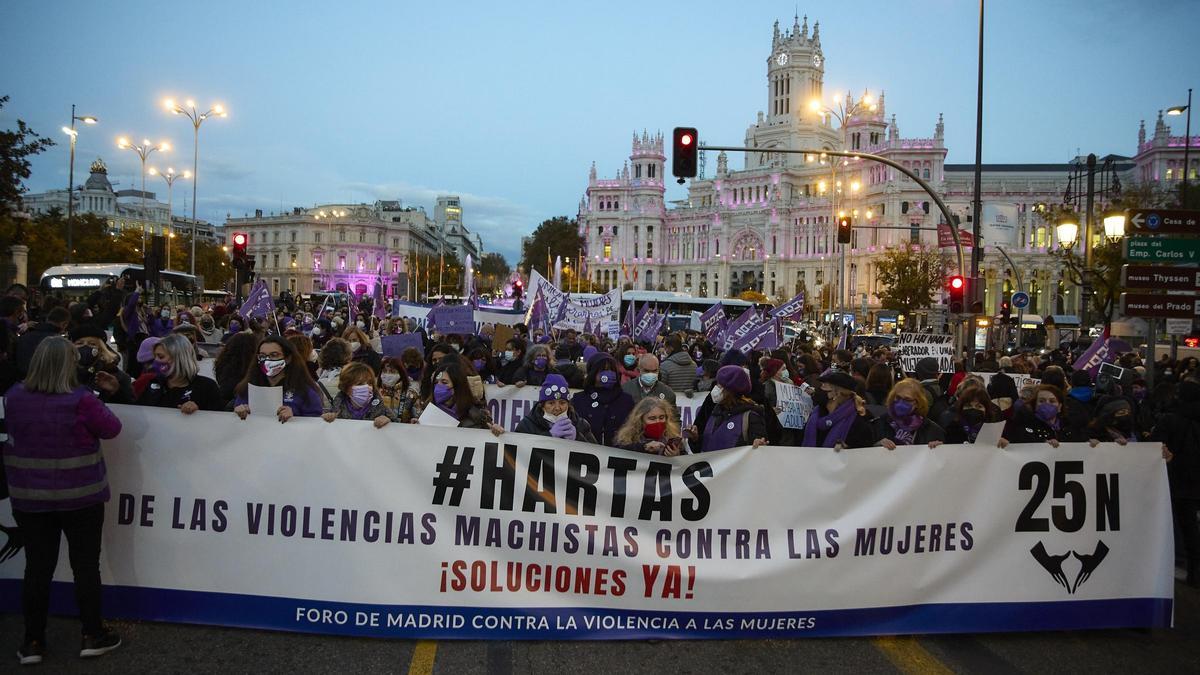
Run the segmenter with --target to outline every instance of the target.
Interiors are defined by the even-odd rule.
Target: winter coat
[[[926,445],[932,441],[946,442],[946,432],[942,427],[928,418],[925,418],[920,427],[916,430],[913,440],[904,444],[911,445]],[[903,444],[896,440],[896,431],[892,426],[888,414],[874,419],[871,423],[876,445],[884,439],[890,440],[899,445]]]
[[[521,433],[546,436],[551,436],[550,429],[552,425],[544,416],[543,403],[539,402],[527,413],[517,426],[516,432]],[[596,444],[596,440],[592,433],[590,425],[586,419],[578,415],[575,410],[568,408],[567,415],[576,430],[576,441]]]
[[[1080,442],[1088,440],[1085,427],[1071,429],[1060,411],[1059,420],[1060,427],[1057,432],[1049,425],[1036,416],[1033,411],[1026,407],[1015,412],[1004,428],[1003,437],[1011,443],[1033,443],[1056,439],[1062,442]]]
[[[545,369],[541,371],[535,370],[532,365],[527,366],[523,366],[515,372],[513,385],[517,382],[524,382],[526,385],[539,386],[543,383],[547,375],[552,374],[560,374],[553,364],[548,363]]]
[[[339,391],[326,412],[335,412],[338,419],[351,419],[371,421],[378,417],[382,416],[396,422],[399,418],[394,411],[385,405],[382,398],[377,394],[367,403],[364,410],[355,410],[345,393]]]
[[[6,423],[9,440],[2,450],[12,506],[16,511],[37,512],[76,510],[109,501],[110,496],[106,468],[99,441],[116,437],[122,429],[121,421],[88,389],[81,386],[66,394],[52,394],[29,392],[19,383],[6,393]]]
[[[682,350],[673,353],[661,362],[660,369],[660,380],[676,392],[693,391],[696,378],[696,372],[697,364],[686,351]]]
[[[1168,449],[1174,456],[1167,466],[1172,498],[1178,499],[1200,499],[1200,401],[1180,401],[1176,410],[1163,416],[1155,427],[1152,439],[1166,444]]]
[[[225,406],[216,382],[208,377],[197,375],[185,387],[169,387],[166,377],[160,375],[155,378],[141,391],[136,400],[137,405],[157,407],[177,407],[186,402],[193,402],[202,410],[214,411],[223,410]]]
[[[597,388],[584,390],[575,394],[571,401],[574,411],[587,420],[597,443],[612,447],[618,432],[632,411],[635,404],[632,398],[618,387],[609,389]]]
[[[49,337],[62,335],[63,331],[56,325],[45,322],[39,322],[31,327],[17,339],[16,352],[16,362],[18,375],[22,380],[26,376],[33,355],[40,342]]]
[[[659,398],[667,401],[674,405],[676,404],[676,396],[674,390],[670,387],[663,383],[661,379],[648,391],[641,386],[640,377],[629,381],[622,385],[622,390],[626,393],[634,400],[635,404],[647,396]]]
[[[721,404],[713,406],[707,418],[702,439],[699,445],[699,452],[706,452],[743,446],[752,444],[755,439],[768,437],[766,423],[762,406],[747,400],[739,398],[730,405]]]

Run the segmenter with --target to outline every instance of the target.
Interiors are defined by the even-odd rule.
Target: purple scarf
[[[917,431],[922,425],[924,421],[923,417],[914,414],[906,421],[889,416],[889,423],[894,433],[896,445],[909,445],[913,443]]]
[[[823,447],[832,448],[836,443],[844,441],[857,415],[855,400],[851,399],[842,404],[831,413],[826,413],[823,407],[816,409],[810,417],[805,427],[803,447]],[[822,445],[817,443],[817,434],[819,430],[829,430]]]

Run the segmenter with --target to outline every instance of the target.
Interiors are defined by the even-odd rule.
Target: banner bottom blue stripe
[[[526,608],[381,605],[123,586],[104,586],[104,612],[106,617],[338,635],[412,639],[605,640],[660,638],[672,639],[753,639],[943,633],[1068,630],[1146,627],[1159,628],[1172,626],[1173,604],[1172,598],[1140,598],[1043,602],[929,604],[855,609],[771,612],[701,612],[590,608]],[[0,612],[20,612],[20,580],[0,579]],[[54,582],[51,611],[64,614],[75,613],[71,583]]]

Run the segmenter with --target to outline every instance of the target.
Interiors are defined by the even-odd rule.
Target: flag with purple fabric
[[[443,305],[443,306],[431,308],[428,319],[435,324],[439,332],[446,335],[455,334],[467,335],[475,332],[474,311],[469,305]]]
[[[736,342],[744,337],[762,321],[761,315],[752,308],[748,308],[729,324],[726,329],[723,336],[722,349],[725,350],[731,349]]]
[[[264,279],[260,278],[254,284],[238,313],[244,317],[264,318],[275,311],[274,301]]]
[[[642,307],[638,312],[635,318],[633,329],[630,336],[636,341],[641,339],[641,336],[645,331],[651,319],[651,307],[649,303],[644,303]]]
[[[713,337],[716,329],[721,325],[722,321],[725,317],[724,306],[718,302],[712,306],[700,315],[701,331],[710,341]]]
[[[753,328],[743,337],[734,344],[732,348],[746,354],[754,350],[766,351],[780,348],[780,330],[779,319],[776,318],[759,324]]]
[[[530,306],[529,315],[527,321],[528,328],[532,331],[539,328],[545,331],[549,332],[549,310],[539,287],[533,301]]]
[[[631,300],[621,324],[620,333],[621,336],[632,337],[636,321],[635,319],[636,303]]]
[[[382,280],[376,283],[373,298],[373,316],[382,320],[388,317],[388,308],[384,297]]]
[[[848,341],[849,325],[844,323],[843,325],[839,341],[835,349],[846,349]]]
[[[1099,368],[1103,363],[1110,363],[1115,361],[1118,355],[1125,352],[1132,351],[1132,347],[1125,341],[1111,338],[1107,327],[1100,337],[1095,340],[1073,365],[1073,369],[1087,371],[1094,382]]]
[[[646,342],[654,342],[660,333],[662,328],[666,321],[666,313],[651,312],[649,315],[644,328],[638,333],[638,340]]]
[[[794,298],[774,309],[770,312],[770,316],[785,319],[795,319],[802,316],[804,311],[805,296],[805,292],[799,292]]]
[[[581,332],[584,334],[592,334],[593,330],[593,325],[591,315],[587,314],[585,318],[585,322]]]
[[[348,319],[350,325],[354,325],[357,320],[358,310],[358,298],[356,293],[350,292],[348,295]]]
[[[381,336],[381,344],[383,357],[398,357],[402,356],[403,352],[410,347],[415,349],[424,357],[424,346],[420,333],[400,333],[402,334],[386,335]]]
[[[554,319],[551,322],[551,326],[557,326],[566,319],[569,306],[569,302],[570,294],[568,293],[561,297]]]

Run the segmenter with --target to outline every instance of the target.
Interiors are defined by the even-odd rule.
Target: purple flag
[[[634,321],[633,329],[630,336],[636,341],[641,339],[641,336],[648,326],[651,318],[650,304],[645,302],[637,314]]]
[[[722,321],[725,317],[724,307],[718,302],[702,313],[700,317],[701,331],[707,339],[712,339],[717,328],[721,325]]]
[[[1119,353],[1132,351],[1131,345],[1121,340],[1112,339],[1107,328],[1100,337],[1095,340],[1073,365],[1073,369],[1087,371],[1094,382],[1101,364],[1114,362]]]
[[[532,331],[539,328],[546,332],[549,332],[549,311],[540,287],[539,288],[530,307],[530,311],[528,321],[528,329]]]
[[[420,334],[416,333],[401,333],[403,334],[383,335],[381,338],[383,356],[388,357],[400,357],[407,348],[414,348],[424,356],[424,346]]]
[[[582,331],[583,334],[590,334],[593,332],[593,328],[592,319],[590,313],[586,315],[586,316],[584,325]]]
[[[779,321],[776,319],[759,324],[752,329],[742,338],[735,343],[732,348],[747,354],[756,349],[764,351],[780,348],[779,333]]]
[[[744,337],[762,321],[760,314],[751,307],[747,309],[731,323],[727,327],[724,333],[723,340],[723,349],[728,351],[739,340]]]
[[[261,277],[255,283],[238,313],[244,317],[264,318],[275,311],[274,303],[265,281]]]
[[[431,308],[426,317],[425,324],[426,330],[431,333],[437,329],[436,322],[436,317],[434,313],[435,309],[445,306],[444,300],[440,298]]]
[[[659,334],[663,325],[666,321],[666,314],[652,313],[649,315],[644,328],[639,333],[637,339],[646,342],[654,342]]]
[[[785,319],[793,319],[802,316],[804,311],[805,294],[802,292],[786,303],[776,308],[770,312],[770,316]]]
[[[632,337],[636,321],[635,317],[636,309],[635,307],[636,303],[631,300],[626,312],[620,328],[620,336]]]
[[[445,335],[456,334],[467,335],[475,332],[474,311],[469,305],[445,305],[431,308],[429,314],[429,320],[435,324],[438,331]]]
[[[376,283],[373,298],[373,315],[381,320],[387,318],[389,313],[387,305],[384,297],[382,279]]]
[[[565,294],[561,299],[554,318],[550,326],[557,326],[558,324],[566,319],[567,313],[569,306],[569,294]]]

